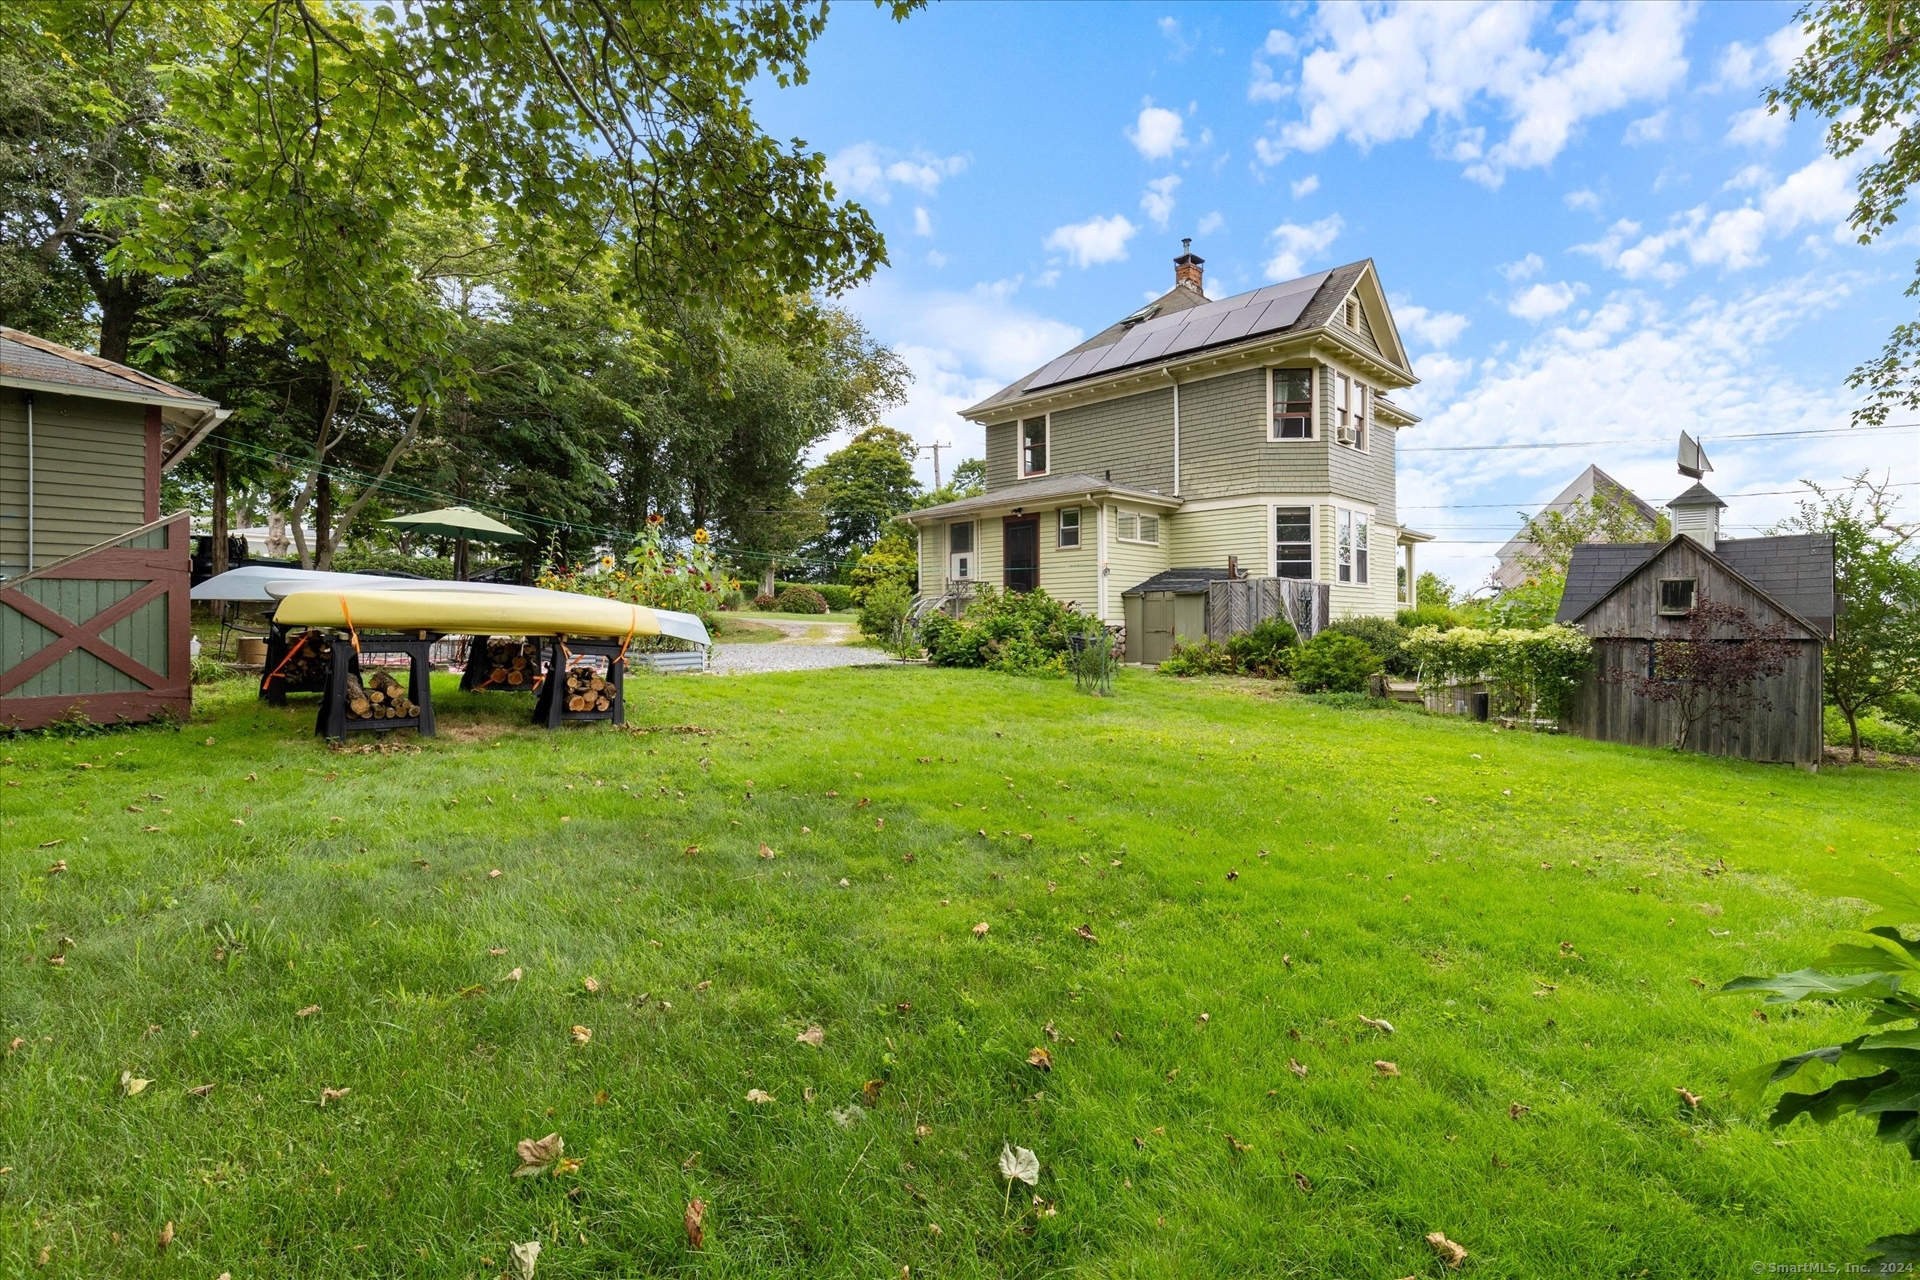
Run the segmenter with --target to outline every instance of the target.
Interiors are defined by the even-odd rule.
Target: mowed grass
[[[1820,774],[1617,748],[1413,714],[1336,709],[1237,682],[1190,684],[1128,671],[1105,701],[1058,682],[900,668],[727,679],[636,678],[629,731],[525,728],[526,700],[440,689],[441,738],[338,753],[311,738],[312,706],[264,707],[243,683],[202,692],[190,727],[0,742],[1,995],[0,1172],[0,1270],[48,1276],[497,1276],[513,1242],[542,1241],[538,1276],[1399,1276],[1443,1274],[1426,1232],[1461,1242],[1472,1276],[1729,1276],[1765,1263],[1856,1262],[1865,1240],[1920,1223],[1920,1173],[1858,1123],[1771,1131],[1726,1096],[1730,1072],[1853,1032],[1857,1010],[1762,1019],[1695,984],[1804,965],[1857,914],[1798,889],[1820,870],[1870,861],[1913,870],[1920,777],[1865,769]],[[516,1180],[515,1141],[552,1132],[579,1169]],[[1039,1154],[1038,1194],[997,1176],[1003,1142]],[[704,1250],[689,1250],[682,1213],[695,1196],[707,1202]],[[153,1083],[122,1097],[122,1072]]]

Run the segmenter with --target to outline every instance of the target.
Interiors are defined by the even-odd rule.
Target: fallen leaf
[[[1704,988],[1708,985],[1705,981],[1697,977],[1689,976],[1688,981],[1697,987]]]
[[[1034,836],[1026,833],[1023,833],[1018,837],[1030,844],[1034,840]]]
[[[1059,1034],[1053,1022],[1049,1020],[1042,1029],[1050,1040],[1057,1043],[1060,1038]]]
[[[571,1038],[576,1045],[584,1045],[588,1043],[593,1035],[591,1029],[581,1025],[573,1025],[571,1029]]]
[[[185,1091],[192,1096],[204,1097],[210,1094],[216,1087],[216,1083],[210,1083],[199,1086],[190,1088]]]
[[[457,995],[463,998],[468,998],[486,993],[487,987],[483,984],[474,984],[458,991]]]
[[[501,956],[507,954],[507,948],[489,948],[487,953],[491,956]]]
[[[322,1087],[319,1105],[323,1108],[328,1102],[342,1099],[351,1092],[351,1087],[336,1089]]]
[[[796,1035],[796,1042],[805,1043],[817,1048],[823,1044],[824,1038],[824,1030],[817,1024],[812,1024],[804,1031]]]
[[[876,1105],[885,1086],[885,1081],[880,1079],[870,1079],[862,1086],[862,1095],[869,1107]]]
[[[768,1104],[776,1101],[772,1095],[758,1088],[747,1090],[745,1097],[748,1102],[756,1104]]]
[[[690,856],[699,854],[700,850],[698,844],[689,844],[685,849],[685,854]]]
[[[318,1003],[297,1010],[294,1016],[301,1018],[305,1018],[313,1015],[321,1011],[321,1007]]]
[[[975,924],[972,928],[973,934],[977,937],[983,937],[990,931],[990,924],[984,920]]]
[[[1292,1175],[1293,1180],[1301,1192],[1310,1194],[1313,1189],[1313,1185],[1308,1177],[1303,1172],[1295,1171]]]
[[[514,1171],[513,1177],[537,1175],[562,1156],[565,1141],[556,1132],[539,1139],[522,1139],[516,1145],[516,1152],[522,1164]]]
[[[519,967],[514,967],[502,980],[504,981],[517,983],[523,980],[523,969]]]
[[[1364,1025],[1387,1034],[1394,1034],[1394,1028],[1388,1020],[1371,1018],[1364,1015],[1358,1015],[1359,1019]]]
[[[153,1081],[133,1076],[130,1070],[123,1070],[119,1082],[119,1088],[123,1097],[131,1097],[137,1095],[146,1089]]]
[[[501,877],[503,872],[498,868],[489,870],[487,874],[489,879],[496,879]]]
[[[1228,1133],[1224,1135],[1232,1153],[1237,1156],[1251,1150],[1250,1145],[1240,1142],[1232,1134]]]
[[[915,1125],[914,1132],[916,1138],[924,1138],[931,1135],[933,1129],[928,1125],[923,1123]]]
[[[1288,1063],[1288,1069],[1297,1076],[1303,1078],[1307,1076],[1308,1072],[1308,1066],[1289,1056]]]
[[[1375,1060],[1373,1065],[1377,1073],[1384,1077],[1399,1077],[1401,1073],[1396,1063],[1385,1060]]]
[[[1210,1024],[1210,1014],[1203,1012],[1198,1015],[1198,1022],[1203,1025]]]
[[[580,1158],[563,1158],[556,1161],[552,1167],[552,1176],[557,1177],[578,1172],[583,1162]]]
[[[849,888],[851,881],[847,878],[844,877],[840,879],[838,883],[840,888]]]
[[[1675,1087],[1675,1090],[1691,1109],[1697,1109],[1701,1101],[1701,1097],[1682,1087]]]
[[[1073,927],[1073,932],[1084,940],[1098,944],[1099,940],[1092,931],[1089,923]]]
[[[176,1237],[176,1230],[173,1222],[168,1219],[158,1236],[158,1249],[164,1251],[169,1247]]]
[[[1230,869],[1226,876],[1227,881],[1236,881],[1239,877],[1239,872],[1235,869]]]
[[[684,1216],[684,1224],[689,1246],[697,1250],[703,1248],[704,1240],[703,1220],[707,1205],[701,1198],[696,1197],[687,1205]]]
[[[1508,1113],[1511,1119],[1516,1120],[1531,1112],[1531,1108],[1523,1104],[1516,1102],[1510,1105]]]
[[[510,1257],[517,1273],[515,1280],[532,1280],[539,1256],[542,1250],[542,1243],[537,1240],[527,1242],[510,1244]]]
[[[21,1048],[25,1043],[24,1037],[16,1037],[10,1041],[7,1051],[10,1054]]]
[[[1024,1147],[1014,1147],[1005,1143],[999,1157],[999,1170],[1003,1178],[1009,1181],[1018,1180],[1030,1186],[1037,1185],[1040,1173],[1040,1166],[1036,1153]]]
[[[758,856],[762,859],[770,859],[776,856],[774,850],[764,843],[759,846]]]
[[[1425,1239],[1450,1269],[1458,1269],[1468,1255],[1462,1246],[1446,1237],[1443,1233],[1436,1231],[1426,1235]]]
[[[594,1096],[594,1105],[599,1106],[605,1105],[610,1101],[610,1096],[606,1090],[598,1090]]]
[[[1052,1069],[1053,1062],[1051,1051],[1044,1047],[1034,1047],[1029,1053],[1026,1060],[1029,1065],[1048,1072]]]
[[[597,994],[601,989],[601,984],[594,976],[588,976],[583,979],[583,987],[588,994]]]
[[[689,1156],[686,1160],[682,1162],[681,1168],[685,1171],[690,1171],[699,1160],[701,1153],[697,1151]]]

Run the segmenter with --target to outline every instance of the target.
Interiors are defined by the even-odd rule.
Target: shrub
[[[1920,694],[1910,693],[1895,694],[1887,700],[1881,716],[1920,735]]]
[[[792,587],[798,586],[816,592],[826,603],[829,610],[837,612],[851,611],[855,606],[852,588],[843,584],[831,583],[776,583],[777,593],[782,593]]]
[[[1861,746],[1882,753],[1906,755],[1920,754],[1920,735],[1900,723],[1868,713],[1860,715],[1858,721]],[[1831,745],[1849,745],[1853,737],[1844,715],[1836,706],[1825,707],[1823,725],[1825,741]]]
[[[809,614],[824,614],[830,611],[828,603],[820,591],[806,586],[795,585],[782,589],[774,604],[778,611]]]
[[[1405,630],[1392,620],[1367,616],[1342,619],[1331,623],[1325,630],[1357,638],[1370,647],[1380,659],[1381,669],[1395,676],[1411,676],[1415,669],[1410,659],[1404,654]]]
[[[1370,645],[1354,636],[1328,629],[1318,634],[1302,647],[1294,662],[1295,686],[1302,692],[1364,693],[1370,676],[1381,670],[1381,658]]]
[[[764,611],[772,611],[777,609],[777,599],[774,595],[763,592],[756,595],[752,601],[752,607],[757,610]]]
[[[1157,668],[1161,673],[1175,676],[1188,677],[1210,675],[1235,674],[1238,669],[1236,661],[1229,649],[1206,638],[1197,643],[1184,642],[1177,637],[1169,657]]]
[[[1530,718],[1561,718],[1566,714],[1571,697],[1592,662],[1592,642],[1579,630],[1554,623],[1534,630],[1511,628],[1493,631],[1461,626],[1444,632],[1435,627],[1421,627],[1409,633],[1403,650],[1416,669],[1424,692],[1434,693],[1451,686],[1486,681],[1497,713]]]
[[[868,587],[859,615],[858,624],[862,633],[874,640],[890,643],[895,639],[897,629],[905,620],[912,603],[911,593],[905,583],[895,580],[883,580]]]
[[[1396,616],[1396,623],[1408,632],[1420,627],[1431,626],[1441,631],[1446,631],[1460,624],[1458,617],[1450,607],[1428,603],[1417,608],[1400,610]]]
[[[1224,647],[1238,670],[1244,673],[1271,679],[1290,674],[1299,646],[1298,636],[1294,627],[1284,619],[1276,617],[1264,620],[1248,631],[1231,636]]]
[[[869,593],[884,583],[894,582],[904,586],[910,597],[917,578],[918,552],[915,544],[903,531],[890,530],[862,555],[849,574],[851,603],[856,606],[863,605]]]
[[[976,598],[958,620],[936,612],[921,623],[921,640],[933,665],[960,667],[984,667],[1016,674],[1065,674],[1070,635],[1091,632],[1102,625],[1095,619],[1077,613],[1040,590],[1026,593],[995,592],[989,589]]]

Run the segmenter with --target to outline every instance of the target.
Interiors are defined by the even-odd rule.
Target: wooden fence
[[[1330,620],[1330,584],[1267,577],[1220,580],[1208,584],[1206,631],[1209,639],[1219,643],[1272,617],[1283,617],[1292,624],[1303,642],[1324,629]]]
[[[165,713],[185,718],[191,707],[191,677],[189,599],[190,527],[187,513],[180,513],[140,527],[0,586],[0,729],[36,729],[64,719],[107,723],[143,721]]]

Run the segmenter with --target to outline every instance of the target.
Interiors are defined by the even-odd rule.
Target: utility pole
[[[954,448],[951,443],[932,443],[930,444],[917,446],[916,453],[930,451],[932,455],[935,478],[935,490],[942,488],[942,482],[940,462],[940,450]]]

